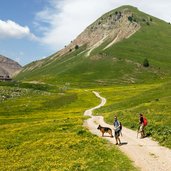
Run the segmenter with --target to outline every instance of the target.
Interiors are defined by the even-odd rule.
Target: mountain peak
[[[93,23],[89,26],[73,41],[70,44],[60,51],[59,50],[58,56],[64,55],[65,54],[74,50],[76,46],[79,47],[86,45],[88,49],[94,48],[102,44],[105,40],[111,41],[111,45],[122,40],[131,36],[140,29],[141,25],[133,18],[133,12],[138,11],[138,9],[134,7],[126,5],[113,10],[103,15]]]
[[[22,67],[15,61],[8,58],[2,55],[0,55],[0,76],[8,76],[12,77],[14,74],[15,73],[20,70],[21,70]]]
[[[103,15],[84,30],[79,36],[63,49],[50,57],[27,65],[17,77],[20,79],[31,80],[38,79],[42,81],[53,83],[54,81],[63,83],[75,81],[74,82],[86,81],[90,83],[91,81],[101,85],[117,83],[136,83],[140,82],[144,79],[147,81],[157,78],[158,79],[162,79],[166,77],[166,74],[170,74],[170,55],[170,38],[169,36],[171,31],[170,24],[142,12],[136,8],[131,6],[122,6]],[[149,59],[150,67],[144,69],[143,63],[144,59]]]

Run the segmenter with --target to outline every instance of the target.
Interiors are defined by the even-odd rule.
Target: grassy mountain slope
[[[56,84],[68,82],[72,84],[86,84],[104,85],[120,83],[136,83],[147,82],[167,78],[171,72],[170,66],[171,58],[170,56],[171,52],[170,44],[171,44],[171,25],[158,19],[138,11],[136,8],[128,6],[123,6],[104,15],[89,27],[96,26],[97,28],[97,23],[103,19],[104,22],[108,21],[112,15],[116,16],[120,12],[122,16],[126,16],[128,21],[118,19],[122,24],[118,25],[116,22],[116,27],[120,28],[121,32],[125,32],[122,28],[125,23],[137,23],[142,27],[129,38],[125,38],[115,44],[104,50],[105,47],[113,41],[113,37],[110,35],[98,46],[92,50],[89,56],[86,55],[90,49],[87,44],[85,44],[77,49],[60,56],[61,54],[57,53],[41,61],[34,62],[25,67],[25,68],[16,78],[16,79],[28,81],[38,80],[42,82],[52,83]],[[147,68],[143,67],[143,62],[146,57],[149,61],[150,67]]]
[[[113,115],[117,114],[123,125],[131,128],[136,129],[138,125],[138,112],[144,113],[148,120],[147,134],[158,140],[161,144],[171,148],[171,121],[170,114],[171,110],[170,105],[171,100],[170,81],[171,70],[170,65],[171,60],[170,56],[171,52],[170,44],[171,38],[169,37],[171,30],[169,24],[139,11],[135,7],[124,6],[106,14],[89,26],[88,29],[95,28],[99,25],[99,21],[107,22],[107,29],[109,29],[111,20],[119,17],[120,12],[126,16],[123,20],[118,19],[113,27],[118,31],[113,31],[104,40],[101,34],[97,40],[93,40],[92,49],[89,41],[75,49],[75,43],[84,42],[80,37],[84,36],[87,32],[81,35],[63,50],[54,54],[48,58],[28,64],[20,74],[15,78],[24,82],[33,82],[31,83],[0,83],[0,122],[0,152],[1,162],[0,169],[3,170],[63,170],[131,170],[135,170],[130,161],[116,148],[110,145],[106,142],[88,132],[82,125],[84,120],[83,113],[86,109],[98,104],[99,100],[90,92],[93,90],[99,91],[103,97],[107,98],[107,104],[96,112],[97,114],[104,115],[106,122],[113,123]],[[136,25],[140,25],[139,29],[128,34],[124,30],[131,23],[131,29]],[[149,61],[150,67],[143,67],[143,62],[146,57]],[[93,30],[92,36],[96,35],[96,30],[100,30],[102,27],[100,23],[100,28]],[[123,38],[121,33],[122,31],[127,36]],[[86,87],[86,91],[83,89],[78,89],[78,87]],[[110,43],[116,40],[115,44]],[[77,87],[73,90],[73,86]]]

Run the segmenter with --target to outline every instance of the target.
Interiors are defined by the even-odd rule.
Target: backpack
[[[145,127],[148,123],[147,119],[144,117],[143,120],[143,124]]]
[[[122,129],[122,125],[120,121],[120,132]]]

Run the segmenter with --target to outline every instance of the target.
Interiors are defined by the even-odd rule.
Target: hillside
[[[123,6],[105,14],[94,22],[89,27],[67,46],[60,51],[45,59],[34,62],[24,67],[24,68],[16,78],[16,79],[26,81],[37,81],[58,84],[62,84],[69,83],[75,85],[101,85],[122,84],[139,83],[165,79],[169,77],[171,72],[170,66],[171,58],[170,56],[171,52],[171,37],[167,36],[171,34],[171,25],[161,20],[139,11],[137,8],[129,6]],[[144,67],[143,63],[146,58],[149,62],[149,67]]]
[[[20,71],[22,67],[16,62],[8,58],[1,55],[0,56],[0,76],[5,77],[5,76],[9,76],[12,77],[16,72]]]
[[[129,6],[123,6],[105,14],[89,26],[74,40],[67,46],[58,52],[46,58],[39,61],[35,61],[25,66],[21,72],[14,78],[20,81],[6,82],[0,82],[0,130],[0,148],[0,155],[1,161],[0,170],[4,171],[9,170],[56,170],[60,171],[67,170],[71,171],[80,170],[102,171],[117,170],[125,170],[129,171],[140,170],[140,167],[136,168],[135,160],[119,150],[127,147],[130,151],[135,148],[141,150],[133,154],[135,158],[143,149],[153,159],[153,163],[142,155],[136,158],[143,165],[142,158],[146,158],[148,165],[145,164],[146,168],[151,164],[161,170],[158,164],[162,163],[162,168],[167,169],[165,157],[157,156],[153,149],[157,145],[150,145],[145,142],[149,138],[137,139],[135,131],[133,134],[128,133],[133,141],[125,140],[126,135],[125,128],[126,127],[136,131],[139,125],[139,113],[142,113],[148,120],[148,124],[145,129],[146,135],[155,140],[161,145],[165,146],[171,149],[171,82],[170,78],[171,74],[171,70],[170,66],[171,60],[170,53],[171,55],[171,25],[161,20],[139,11],[137,8]],[[96,109],[93,113],[94,116],[103,116],[106,123],[113,125],[114,115],[117,115],[123,126],[123,136],[120,137],[124,145],[119,147],[111,144],[115,142],[115,138],[110,138],[112,143],[93,135],[83,124],[90,116],[82,116],[88,111],[92,111],[92,109]],[[99,119],[97,122],[93,119],[94,129],[101,137],[101,133],[97,128],[97,124],[106,125]],[[106,102],[104,106],[98,109],[97,106],[100,102],[100,96],[104,98]],[[94,96],[93,91],[99,92],[99,96]],[[171,158],[165,153],[166,157]]]

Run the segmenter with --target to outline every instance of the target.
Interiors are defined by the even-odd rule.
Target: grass
[[[141,29],[128,39],[124,39],[124,40],[113,45],[109,49],[103,50],[106,45],[110,43],[113,40],[108,40],[94,50],[88,58],[85,55],[86,46],[82,46],[77,50],[67,54],[60,57],[56,54],[53,55],[39,62],[43,63],[39,66],[35,67],[38,62],[34,62],[25,67],[26,69],[16,76],[16,80],[29,81],[38,81],[56,85],[68,83],[72,86],[83,87],[108,86],[118,84],[123,84],[121,85],[136,83],[153,83],[159,80],[167,79],[170,75],[171,72],[170,67],[170,62],[171,62],[169,54],[171,53],[170,47],[171,41],[170,34],[171,36],[171,25],[163,21],[139,11],[135,8],[130,6],[124,6],[114,10],[107,13],[99,19],[93,23],[90,27],[97,24],[103,17],[103,21],[107,20],[111,15],[115,15],[116,11],[118,12],[123,10],[126,8],[133,12],[133,19],[141,25]],[[143,67],[143,63],[144,59],[148,59],[150,65],[151,66],[147,68]],[[148,21],[149,25],[146,25]]]
[[[16,76],[16,80],[21,80],[26,83],[13,83],[1,85],[4,89],[0,96],[8,97],[0,103],[0,114],[1,124],[0,141],[2,165],[1,170],[34,170],[97,170],[135,170],[129,160],[116,148],[95,136],[91,135],[82,125],[84,118],[82,115],[84,110],[93,106],[97,105],[98,101],[90,91],[83,91],[93,89],[102,93],[100,94],[108,99],[106,106],[96,111],[96,113],[103,115],[108,123],[113,123],[113,115],[117,114],[123,125],[132,129],[136,130],[138,126],[138,115],[140,112],[144,113],[148,120],[148,125],[146,129],[147,134],[155,139],[165,146],[171,148],[171,108],[170,71],[171,37],[171,25],[165,22],[143,13],[132,7],[125,6],[133,11],[133,19],[141,24],[141,29],[131,37],[120,42],[103,51],[104,47],[108,44],[110,40],[93,50],[89,57],[85,56],[86,46],[81,47],[77,50],[60,57],[56,53],[48,58],[41,61],[42,65],[36,66],[40,61],[29,64],[26,69]],[[146,68],[142,66],[145,58],[147,58],[151,67]],[[106,14],[106,16],[121,10],[123,8],[119,8]],[[14,92],[16,88],[22,93],[19,96]],[[36,81],[38,84],[31,84],[32,81]],[[13,97],[9,96],[12,92]]]
[[[139,113],[143,113],[148,120],[148,126],[146,127],[146,131],[147,135],[152,137],[156,140],[162,145],[171,148],[171,114],[170,116],[171,110],[170,106],[171,104],[171,91],[169,87],[171,86],[171,81],[167,82],[162,82],[154,84],[144,84],[124,86],[114,86],[109,88],[100,89],[102,96],[107,97],[107,102],[106,106],[96,111],[96,113],[104,116],[107,122],[112,124],[113,122],[114,115],[118,115],[119,118],[123,125],[132,129],[137,130],[138,126],[139,118]]]
[[[106,49],[105,52],[109,55],[119,57],[125,59],[129,59],[136,62],[143,63],[144,59],[149,59],[151,67],[152,66],[158,68],[162,71],[170,74],[170,64],[169,66],[170,61],[170,57],[169,55],[171,51],[169,47],[170,47],[171,39],[169,35],[171,34],[171,28],[170,24],[166,23],[165,22],[160,20],[153,17],[153,21],[151,22],[150,26],[144,25],[144,23],[139,21],[140,22],[142,26],[140,30],[135,34],[128,39],[126,39],[114,45],[110,48]],[[144,18],[148,18],[148,15],[144,16],[142,12],[138,17]],[[138,15],[139,11],[135,12],[135,15]]]
[[[87,170],[94,171],[99,170],[103,171],[114,170],[137,170],[132,166],[132,162],[114,146],[111,146],[108,142],[93,135],[86,129],[82,126],[83,122],[86,118],[82,115],[84,111],[89,108],[95,106],[99,103],[99,99],[97,99],[91,91],[78,90],[69,90],[64,93],[60,93],[28,89],[26,90],[30,93],[25,93],[25,88],[20,88],[20,96],[13,97],[0,102],[0,171],[15,170],[51,170],[66,171]],[[6,87],[4,86],[0,89],[7,93],[10,92],[15,91],[15,87]]]

